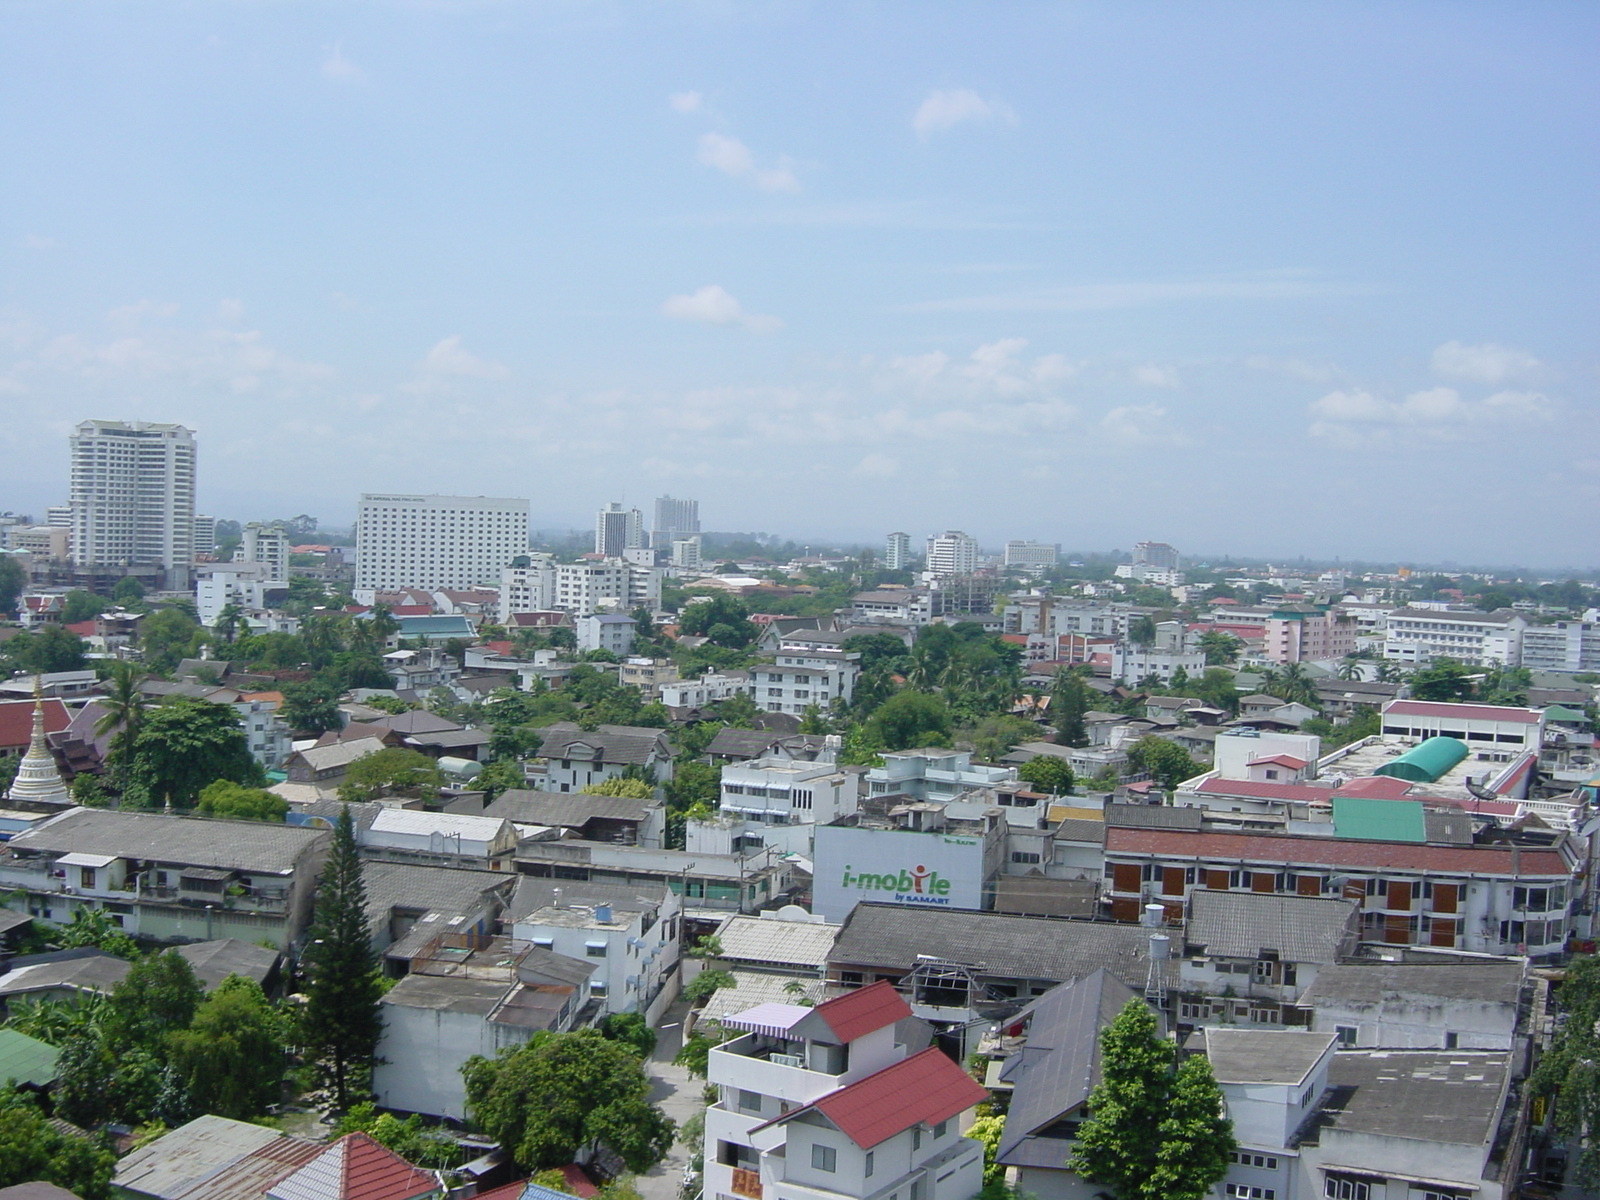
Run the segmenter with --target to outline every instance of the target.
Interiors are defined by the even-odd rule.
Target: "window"
[[[607,947],[605,942],[586,942],[585,947],[587,957],[601,958],[605,958]]]
[[[1409,1200],[1469,1200],[1470,1193],[1457,1189],[1440,1187],[1436,1185],[1424,1184],[1411,1184]]]
[[[811,1164],[813,1169],[830,1173],[836,1172],[837,1153],[835,1148],[818,1144],[813,1144],[811,1150]],[[1359,1200],[1366,1200],[1365,1194]]]
[[[1325,1177],[1324,1196],[1329,1200],[1371,1200],[1370,1191],[1371,1183],[1376,1181],[1371,1178],[1330,1172]]]
[[[942,1138],[948,1130],[949,1119],[940,1122],[933,1127],[933,1137],[936,1139]]]
[[[1011,855],[1011,862],[1019,864],[1036,864],[1041,862],[1041,856],[1038,852],[1018,851],[1013,851]]]
[[[1358,1029],[1354,1027],[1341,1025],[1334,1027],[1338,1042],[1342,1046],[1355,1046],[1357,1041]]]
[[[912,1151],[920,1150],[922,1139],[922,1131],[920,1125],[912,1128]]]
[[[1237,1197],[1243,1200],[1275,1200],[1275,1189],[1239,1184],[1229,1184],[1225,1185],[1225,1194],[1230,1197]]]
[[[875,1166],[875,1153],[869,1150],[865,1157],[865,1163],[864,1176],[869,1177],[874,1174]]]
[[[1229,1161],[1241,1165],[1276,1171],[1278,1167],[1278,1159],[1272,1156],[1257,1154],[1247,1151],[1235,1151],[1229,1153]]]
[[[741,1112],[761,1112],[762,1098],[760,1093],[743,1089],[740,1089],[738,1096],[738,1107]]]
[[[1458,1049],[1459,1034],[1455,1032],[1446,1032],[1445,1037],[1445,1049],[1450,1050]]]

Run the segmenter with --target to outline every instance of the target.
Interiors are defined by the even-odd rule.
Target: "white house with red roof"
[[[912,1054],[912,1040],[927,1041],[927,1032],[892,985],[881,981],[815,1006],[768,1003],[722,1019],[723,1028],[739,1035],[710,1051],[707,1077],[720,1093],[705,1118],[704,1193],[708,1200],[829,1200],[833,1197],[891,1200],[966,1200],[982,1187],[982,1145],[959,1134],[970,1110],[988,1095],[959,1065],[933,1046]]]

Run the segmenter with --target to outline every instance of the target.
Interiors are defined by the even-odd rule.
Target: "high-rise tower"
[[[167,589],[188,588],[194,552],[196,449],[193,431],[175,424],[89,420],[80,423],[71,438],[70,496],[73,563],[82,568],[125,567],[162,567]]]

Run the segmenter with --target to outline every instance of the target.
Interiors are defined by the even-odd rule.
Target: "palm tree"
[[[380,644],[386,644],[389,638],[400,632],[401,627],[399,622],[393,615],[389,606],[382,604],[375,604],[371,610],[370,623],[372,634]]]
[[[95,736],[100,737],[115,731],[115,735],[108,748],[107,763],[117,772],[127,767],[142,721],[146,701],[139,687],[145,677],[132,663],[120,661],[113,664],[106,694],[99,702],[105,712],[94,726]]]
[[[231,644],[234,640],[245,615],[240,605],[230,603],[221,607],[213,630],[226,643]]]
[[[1314,709],[1320,707],[1314,681],[1302,663],[1295,662],[1286,664],[1275,682],[1275,690],[1271,693],[1289,702],[1298,702]]]
[[[1407,673],[1400,664],[1391,662],[1381,662],[1377,669],[1377,680],[1383,682],[1401,683],[1406,679]]]

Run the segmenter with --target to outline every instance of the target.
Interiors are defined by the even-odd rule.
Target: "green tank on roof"
[[[1374,771],[1375,775],[1389,776],[1416,783],[1430,783],[1435,781],[1468,756],[1470,747],[1455,737],[1437,736],[1426,740]]]

